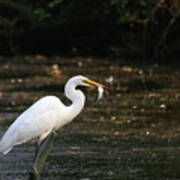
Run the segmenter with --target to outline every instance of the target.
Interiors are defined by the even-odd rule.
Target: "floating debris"
[[[109,76],[109,77],[105,79],[106,82],[110,84],[112,84],[114,81],[114,77],[113,76]]]
[[[59,67],[58,64],[53,64],[51,68],[51,72],[50,72],[52,76],[57,77],[58,77],[62,76],[63,72],[62,71]]]
[[[134,105],[133,104],[132,109],[137,109],[137,107],[138,106]]]
[[[17,80],[18,83],[22,83],[23,81],[23,79],[19,78]]]
[[[80,60],[78,63],[79,68],[80,66],[81,68],[83,64]]]
[[[162,109],[166,109],[166,105],[165,104],[161,104],[160,107]]]

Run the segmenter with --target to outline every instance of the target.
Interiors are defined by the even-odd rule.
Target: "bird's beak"
[[[90,86],[93,87],[99,87],[106,88],[106,86],[102,84],[88,79],[88,80],[83,81]]]
[[[109,88],[106,86],[98,82],[93,81],[89,79],[86,79],[88,80],[83,81],[91,87],[94,88],[95,87],[99,87],[103,88],[105,93],[108,94],[109,94]]]

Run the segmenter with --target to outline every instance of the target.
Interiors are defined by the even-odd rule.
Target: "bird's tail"
[[[11,150],[13,147],[10,142],[5,140],[5,139],[2,138],[0,142],[0,153],[3,153],[5,156],[10,150],[11,152]]]

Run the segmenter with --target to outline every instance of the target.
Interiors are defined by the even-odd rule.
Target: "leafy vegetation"
[[[150,0],[141,0],[137,1],[129,0],[106,0],[102,1],[82,0],[78,1],[58,0],[46,0],[34,1],[20,0],[16,1],[10,0],[0,0],[0,47],[2,52],[14,54],[23,53],[53,53],[62,52],[76,54],[94,54],[95,52],[101,54],[107,53],[117,56],[131,53],[133,57],[138,56],[145,57],[149,57],[153,59],[162,58],[171,56],[177,53],[180,42],[178,38],[179,26],[180,4],[178,0],[167,1],[163,0],[154,1]],[[68,44],[65,47],[59,44],[60,40],[64,44]],[[53,50],[49,48],[53,45]],[[38,49],[36,48],[42,46],[42,48]],[[36,39],[37,43],[33,43]],[[47,42],[48,46],[43,42]]]

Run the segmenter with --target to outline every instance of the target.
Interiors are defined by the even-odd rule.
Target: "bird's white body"
[[[65,87],[65,94],[73,103],[69,106],[65,106],[58,97],[54,96],[47,96],[42,98],[35,103],[18,117],[5,133],[0,142],[0,152],[6,154],[16,145],[24,143],[33,139],[37,139],[39,143],[50,134],[53,130],[54,131],[73,120],[81,111],[83,109],[85,101],[85,96],[81,91],[76,89],[76,85],[85,85],[78,79],[86,79],[82,76],[77,76],[70,79]]]
[[[65,108],[64,106],[58,98],[54,96],[48,96],[41,99],[31,106],[31,107],[21,114],[5,133],[0,143],[0,150],[5,154],[9,152],[12,148],[13,146],[24,143],[35,138],[38,138],[38,142],[44,139],[50,132],[57,129],[67,123],[66,118],[63,117]]]

